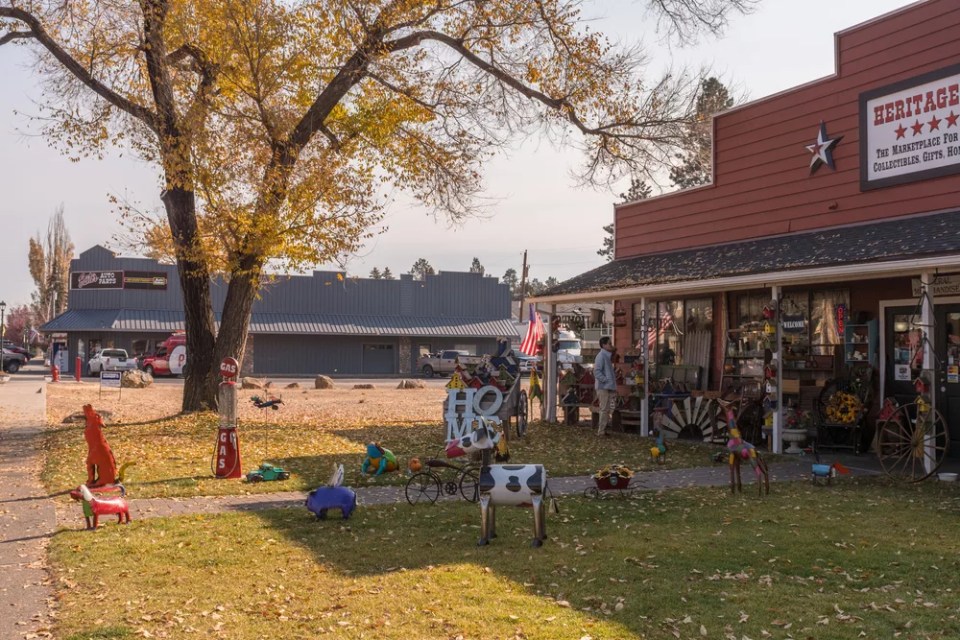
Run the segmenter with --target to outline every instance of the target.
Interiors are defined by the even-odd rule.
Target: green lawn
[[[960,638],[960,486],[933,482],[904,486],[879,478],[844,480],[828,488],[802,483],[776,484],[770,497],[732,496],[723,487],[637,494],[631,499],[564,499],[560,515],[548,515],[549,540],[541,550],[528,547],[533,522],[529,510],[502,508],[498,514],[499,536],[490,547],[477,548],[479,508],[465,503],[360,508],[351,520],[317,522],[303,509],[137,521],[126,527],[108,524],[96,532],[60,531],[50,546],[60,607],[58,638],[216,637],[236,639],[285,638],[522,638],[526,639],[823,638]]]
[[[106,435],[119,465],[133,461],[137,465],[128,470],[125,484],[131,496],[139,498],[256,493],[311,489],[326,482],[335,463],[344,463],[347,483],[356,486],[406,483],[407,476],[401,472],[373,478],[360,475],[367,442],[379,441],[399,457],[402,471],[412,456],[423,458],[438,454],[443,444],[444,430],[441,424],[402,423],[385,425],[369,424],[313,425],[296,422],[282,423],[244,422],[238,432],[244,472],[254,469],[265,459],[294,473],[289,481],[250,484],[214,478],[210,466],[218,423],[215,414],[195,414],[133,424],[108,425]],[[536,424],[530,426],[527,440],[511,442],[511,461],[544,463],[552,477],[588,474],[611,462],[624,462],[638,470],[654,468],[649,451],[652,440],[631,435],[599,438],[589,428]],[[85,480],[86,447],[82,425],[52,426],[45,441],[46,457],[43,480],[52,494],[73,488]],[[683,468],[710,464],[709,455],[720,448],[681,442],[672,445],[665,468]]]

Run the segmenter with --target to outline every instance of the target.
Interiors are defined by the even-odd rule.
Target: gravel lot
[[[433,386],[423,389],[396,389],[399,380],[373,383],[374,389],[354,389],[350,386],[337,386],[333,389],[321,390],[310,388],[284,388],[290,381],[278,381],[270,390],[238,390],[239,419],[255,421],[261,420],[266,416],[249,401],[255,395],[263,396],[268,393],[284,400],[275,417],[288,421],[327,425],[375,423],[382,424],[437,423],[442,422],[442,407],[445,391],[441,386]],[[101,393],[98,382],[79,382],[67,382],[48,385],[47,417],[51,424],[60,424],[64,417],[81,410],[84,404],[91,403],[99,410],[112,411],[117,422],[141,422],[175,415],[180,411],[183,385],[153,385],[145,389],[106,389]]]

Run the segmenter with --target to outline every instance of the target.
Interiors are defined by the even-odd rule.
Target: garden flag
[[[525,337],[520,346],[520,351],[525,354],[535,356],[541,348],[540,343],[544,336],[545,332],[544,326],[539,314],[535,311],[535,306],[532,302],[529,306],[529,320],[528,329]]]

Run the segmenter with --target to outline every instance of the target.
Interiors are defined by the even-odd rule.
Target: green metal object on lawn
[[[246,478],[248,482],[276,481],[289,479],[290,473],[280,467],[264,463],[257,469],[246,474]]]

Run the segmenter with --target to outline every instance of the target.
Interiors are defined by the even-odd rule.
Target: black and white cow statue
[[[486,545],[496,536],[495,515],[497,506],[510,506],[529,507],[533,508],[534,528],[533,547],[540,547],[546,539],[546,506],[547,474],[543,465],[537,464],[516,465],[504,464],[495,465],[485,464],[481,467],[478,486],[481,515],[481,533],[478,546]],[[488,461],[490,451],[495,448],[500,435],[495,433],[487,421],[481,418],[477,429],[459,439],[450,441],[447,446],[447,455],[453,457],[477,451],[484,451],[484,459]]]

